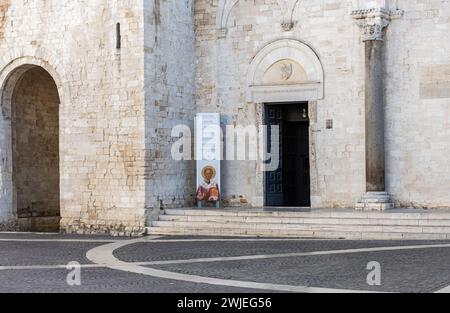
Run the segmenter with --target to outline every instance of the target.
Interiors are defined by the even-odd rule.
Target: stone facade
[[[2,130],[0,220],[10,222],[18,217],[16,209],[20,197],[17,179],[11,179],[15,174],[13,170],[14,159],[12,152],[11,129],[23,129],[27,125],[12,125],[10,111],[15,105],[15,87],[28,72],[39,68],[45,70],[53,79],[60,97],[59,114],[60,203],[61,227],[64,231],[135,233],[140,232],[145,224],[144,214],[145,210],[144,91],[143,43],[144,39],[143,6],[135,1],[5,1],[1,0],[0,58],[2,98],[2,115],[0,126]],[[116,23],[121,23],[122,49],[116,49]],[[42,182],[49,179],[42,170],[34,178]],[[38,78],[30,88],[39,88],[42,78]],[[35,159],[40,157],[39,151],[35,151]],[[36,212],[34,218],[43,217]]]
[[[311,200],[313,208],[348,208],[364,198],[370,178],[366,175],[368,148],[366,111],[367,103],[367,40],[382,41],[380,52],[382,85],[377,102],[384,116],[382,142],[386,151],[382,154],[385,170],[383,190],[397,206],[424,208],[450,207],[450,169],[447,165],[450,152],[450,49],[450,6],[446,1],[395,0],[299,0],[135,0],[51,1],[0,0],[0,85],[2,114],[0,120],[0,228],[33,228],[33,220],[60,218],[61,229],[68,232],[111,232],[119,234],[138,234],[161,209],[192,205],[195,191],[195,162],[173,162],[170,153],[175,138],[171,134],[174,126],[184,124],[193,127],[196,112],[221,112],[223,124],[262,125],[263,102],[309,101],[310,114]],[[226,205],[247,206],[264,206],[264,181],[261,166],[252,161],[223,162],[223,200]],[[26,198],[26,187],[36,191],[38,185],[46,200]],[[287,59],[292,65],[293,75],[277,76]],[[58,124],[54,110],[56,98],[59,102]],[[54,204],[56,195],[59,199],[59,215]],[[18,207],[29,210],[22,216]],[[32,175],[30,164],[37,172]],[[33,178],[20,177],[26,173]]]
[[[146,175],[145,185],[146,195],[145,199],[149,218],[156,216],[160,213],[160,209],[181,207],[194,204],[195,182],[195,162],[182,162],[174,161],[171,156],[172,145],[177,139],[172,136],[172,129],[176,126],[182,124],[193,128],[196,111],[195,100],[195,75],[196,71],[195,46],[195,37],[193,21],[193,2],[189,0],[166,1],[162,0],[145,1],[145,77],[145,127]]]
[[[280,5],[283,1],[221,1],[212,6],[210,1],[196,1],[197,56],[199,60],[197,86],[197,103],[199,111],[209,111],[217,106],[231,123],[250,124],[260,120],[261,112],[261,104],[246,101],[247,75],[251,61],[266,46],[281,39],[304,43],[318,58],[324,72],[324,96],[299,99],[300,100],[312,100],[310,107],[311,123],[311,168],[312,202],[313,207],[352,207],[364,192],[364,119],[363,115],[364,103],[364,55],[360,32],[350,14],[355,7],[354,1],[329,1],[318,3],[314,1],[298,1],[289,5],[288,13],[284,12],[287,8]],[[262,206],[264,190],[262,177],[254,164],[233,162],[225,165],[226,176],[223,189],[228,191],[225,198],[231,202],[242,201]],[[290,16],[292,12],[292,29],[285,31],[283,24],[286,15]],[[333,130],[326,130],[325,125],[328,119],[333,119],[334,126]],[[310,64],[300,64],[304,67]],[[242,171],[248,175],[241,175]]]
[[[302,42],[317,54],[324,71],[324,98],[311,97],[311,172],[312,206],[318,208],[354,207],[366,190],[365,159],[366,152],[365,107],[365,39],[369,36],[381,36],[384,41],[382,54],[383,90],[381,90],[385,116],[385,143],[386,189],[397,206],[420,208],[450,207],[450,173],[447,166],[450,149],[448,81],[450,77],[446,69],[450,63],[450,57],[447,52],[450,22],[450,5],[441,1],[354,1],[276,0],[254,1],[235,0],[213,1],[196,1],[195,20],[197,32],[197,105],[199,111],[220,111],[228,122],[246,124],[257,123],[260,119],[260,104],[245,97],[249,87],[247,77],[252,61],[265,47],[281,39]],[[262,205],[263,183],[255,164],[233,162],[224,164],[226,200]],[[377,26],[375,17],[362,28],[355,15],[374,11],[388,11],[389,23]],[[334,129],[326,129],[328,120],[333,120]]]

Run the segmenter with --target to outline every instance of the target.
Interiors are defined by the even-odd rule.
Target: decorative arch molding
[[[216,22],[218,30],[222,33],[222,35],[226,34],[228,21],[232,10],[237,4],[240,0],[219,0],[219,3],[217,15]],[[282,12],[283,18],[281,23],[283,30],[287,31],[292,29],[294,23],[293,18],[294,12],[301,0],[276,0]]]
[[[220,0],[219,2],[219,6],[217,14],[217,25],[218,29],[226,29],[229,17],[232,10],[239,1],[240,0]]]
[[[17,51],[13,51],[9,60],[0,60],[0,107],[2,111],[5,119],[10,116],[10,102],[14,89],[14,87],[17,82],[22,76],[22,74],[31,68],[36,67],[40,67],[47,71],[53,79],[57,87],[60,99],[62,105],[70,103],[70,93],[69,88],[63,68],[56,60],[50,52],[41,48],[35,55],[24,55]]]
[[[324,98],[324,73],[322,65],[317,54],[307,45],[298,40],[290,39],[282,39],[271,43],[262,48],[251,61],[246,81],[247,93],[247,102],[259,103],[278,102],[305,101],[316,101]],[[279,76],[277,80],[272,79],[266,80],[267,75],[273,76],[272,72],[279,70]]]

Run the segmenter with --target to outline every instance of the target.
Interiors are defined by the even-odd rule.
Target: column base
[[[387,192],[367,192],[360,201],[356,204],[356,209],[362,211],[384,211],[394,209],[394,204],[391,199]]]

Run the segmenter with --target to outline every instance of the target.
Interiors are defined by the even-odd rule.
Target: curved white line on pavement
[[[121,261],[114,257],[113,252],[118,249],[126,246],[130,244],[145,242],[146,240],[139,239],[126,242],[118,242],[95,248],[91,250],[87,253],[87,258],[94,263],[101,264],[111,269],[149,276],[158,278],[195,283],[201,283],[210,285],[223,286],[247,289],[266,290],[290,292],[303,293],[340,293],[344,292],[351,293],[361,293],[361,291],[347,290],[338,290],[322,288],[313,288],[301,286],[297,286],[269,284],[232,280],[227,280],[193,275],[189,275],[153,269],[125,262]]]
[[[155,261],[151,262],[135,263],[137,265],[145,265],[149,266],[154,265],[169,265],[182,264],[205,263],[219,262],[242,261],[272,259],[282,258],[301,257],[312,256],[335,255],[354,254],[359,253],[382,252],[391,251],[414,250],[436,248],[450,248],[450,244],[446,245],[421,246],[395,247],[371,248],[356,249],[336,250],[294,253],[276,254],[263,255],[243,256],[229,257],[207,258],[171,260],[167,261]]]
[[[308,293],[362,293],[370,291],[344,290],[285,285],[257,283],[253,282],[220,279],[200,276],[183,274],[149,268],[135,263],[129,263],[121,261],[113,255],[114,251],[129,245],[143,242],[152,243],[152,241],[144,238],[136,240],[117,242],[95,248],[91,250],[87,253],[87,258],[94,263],[116,270],[145,275],[159,278],[196,283],[200,283],[212,285],[251,289],[289,292]],[[328,251],[321,251],[305,253],[298,253],[273,255],[236,257],[170,261],[158,262],[148,262],[154,265],[161,264],[177,264],[192,263],[215,262],[235,260],[248,260],[263,259],[280,258],[300,256],[311,256],[339,254],[351,254],[373,252],[412,250],[439,248],[450,248],[450,244],[442,244],[440,245],[426,245],[408,246],[386,247],[359,249],[355,249]]]
[[[446,294],[450,294],[450,286],[447,287],[442,289],[436,292],[437,293]]]

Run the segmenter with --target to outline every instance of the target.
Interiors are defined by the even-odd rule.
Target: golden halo
[[[210,179],[214,179],[216,177],[217,173],[216,169],[212,166],[207,166],[203,168],[202,172],[202,176],[205,180]],[[210,178],[206,177],[206,172],[208,171],[212,171],[212,177]]]

